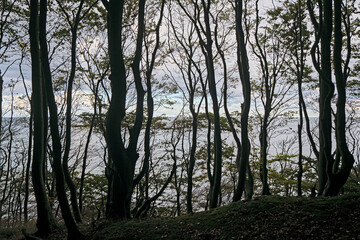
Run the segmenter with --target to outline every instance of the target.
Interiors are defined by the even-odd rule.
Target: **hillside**
[[[87,239],[95,240],[128,239],[360,239],[360,194],[355,195],[348,195],[332,198],[288,198],[272,196],[260,198],[252,201],[235,203],[210,211],[197,213],[174,218],[153,218],[138,220],[112,222],[106,221],[101,221],[90,226],[83,226],[82,230],[87,234]],[[58,232],[49,239],[64,239],[64,232]],[[6,237],[0,234],[0,238]]]

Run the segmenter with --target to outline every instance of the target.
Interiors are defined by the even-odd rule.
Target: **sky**
[[[15,116],[22,116],[27,115],[26,111],[20,110],[29,108],[28,102],[22,98],[25,92],[23,83],[18,69],[19,59],[5,72],[8,65],[4,63],[0,65],[0,69],[4,77],[5,85],[4,83],[3,99],[4,109],[8,109],[11,100],[10,89],[7,84],[16,82],[14,89],[14,95],[16,104],[19,108],[16,112]],[[230,111],[236,110],[240,112],[240,106],[242,99],[241,84],[239,83],[236,88],[231,92],[231,96],[229,99],[229,107]],[[173,100],[179,100],[180,103],[171,108],[160,108],[157,112],[158,115],[165,114],[171,116],[176,116],[182,106],[181,102],[182,98],[181,94],[171,96]],[[23,72],[26,86],[27,86],[29,91],[31,91],[31,82],[30,59],[26,58],[23,67]],[[74,92],[74,94],[80,96],[80,102],[84,103],[82,107],[80,107],[79,112],[84,111],[90,111],[91,107],[91,103],[89,97],[83,92]],[[250,57],[250,73],[252,77],[258,77],[259,71],[253,57]],[[259,4],[260,8],[264,10],[270,8],[274,2],[269,0],[260,0]],[[160,79],[166,73],[166,69],[157,70],[157,77]],[[317,112],[310,112],[311,116],[317,116]],[[233,56],[228,62],[236,62]],[[222,78],[219,74],[217,78]],[[219,85],[218,92],[221,90]],[[4,116],[9,116],[9,111],[8,114]],[[178,74],[177,78],[180,78]],[[85,93],[89,91],[85,91]]]

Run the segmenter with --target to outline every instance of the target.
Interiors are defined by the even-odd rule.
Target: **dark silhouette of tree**
[[[214,115],[214,147],[215,151],[213,174],[209,170],[210,188],[210,208],[216,208],[219,204],[219,200],[222,170],[222,146],[220,122],[220,110],[216,84],[215,66],[214,62],[213,45],[213,33],[211,27],[211,17],[210,10],[212,1],[208,0],[208,1],[202,0],[199,4],[197,1],[192,3],[192,10],[190,10],[181,1],[177,1],[179,5],[190,21],[194,24],[199,41],[205,60],[207,71],[208,89],[210,93]]]
[[[318,2],[319,16],[316,21],[313,4],[308,0],[308,8],[316,34],[312,50],[312,58],[314,66],[319,74],[320,84],[320,105],[319,128],[319,138],[320,142],[318,174],[319,174],[319,195],[333,196],[337,195],[349,176],[354,162],[354,158],[347,146],[346,133],[346,113],[345,109],[346,101],[346,84],[349,73],[349,65],[351,54],[351,35],[349,26],[350,24],[349,16],[342,13],[342,7],[347,8],[341,0],[335,0],[334,5],[332,0],[324,0]],[[337,94],[337,100],[335,118],[335,132],[336,150],[334,158],[332,151],[332,126],[332,100],[334,96],[335,86],[332,80],[332,74],[333,70],[335,74],[335,78]],[[343,31],[345,32],[346,40],[346,55],[344,60],[342,56],[343,44]],[[315,50],[320,43],[320,63],[317,59]]]
[[[102,101],[102,97],[100,92],[100,88],[103,82],[108,74],[109,68],[109,64],[107,60],[103,56],[106,50],[103,43],[98,46],[97,45],[97,49],[94,53],[90,52],[94,45],[92,44],[87,44],[88,39],[84,39],[82,46],[83,52],[78,58],[83,58],[85,63],[81,68],[82,73],[83,73],[86,80],[87,80],[85,84],[89,87],[94,97],[93,108],[93,113],[83,115],[86,126],[89,124],[89,128],[83,153],[82,162],[82,167],[80,179],[79,196],[79,208],[82,213],[84,209],[83,206],[85,202],[84,193],[85,181],[87,165],[89,164],[88,160],[89,152],[91,145],[90,141],[93,134],[99,128],[103,135],[102,125],[103,123],[99,119],[99,115],[102,113],[97,110],[101,107]],[[77,60],[80,62],[80,59]],[[89,117],[90,119],[86,118]]]
[[[160,14],[159,18],[156,23],[155,27],[153,31],[149,29],[145,31],[145,39],[144,43],[145,51],[144,55],[146,56],[145,64],[146,68],[145,73],[146,97],[147,109],[147,117],[145,126],[144,143],[144,155],[143,166],[140,172],[136,177],[133,184],[133,188],[145,177],[145,202],[144,204],[135,215],[135,217],[144,216],[146,215],[151,203],[155,201],[163,192],[166,188],[168,184],[171,180],[175,170],[172,171],[168,179],[161,190],[153,197],[149,198],[149,163],[151,156],[151,144],[150,146],[151,136],[152,124],[154,112],[154,102],[152,86],[152,75],[155,65],[157,61],[156,57],[161,44],[160,39],[160,29],[163,17],[165,5],[165,0],[163,0],[159,3],[160,5]],[[153,47],[151,51],[151,43],[152,41],[151,34],[154,31],[155,35],[155,39]]]
[[[40,3],[39,28],[39,41],[41,56],[41,67],[44,84],[43,93],[46,94],[46,107],[47,105],[50,115],[50,129],[52,141],[53,153],[53,167],[56,179],[56,191],[62,215],[68,230],[68,239],[80,238],[81,240],[84,236],[80,232],[72,215],[65,190],[65,179],[62,165],[61,152],[61,143],[58,125],[58,119],[57,108],[52,85],[52,79],[48,56],[46,33],[47,5],[47,0],[41,0]]]
[[[270,195],[270,189],[268,179],[268,153],[271,139],[270,138],[271,128],[274,128],[275,120],[280,117],[286,117],[289,113],[287,107],[290,101],[294,97],[291,93],[293,82],[287,81],[287,65],[286,67],[288,47],[283,44],[278,33],[281,29],[282,25],[276,24],[277,18],[268,17],[268,26],[260,26],[261,20],[259,13],[258,1],[256,1],[256,8],[254,40],[251,44],[252,50],[260,65],[260,81],[252,83],[253,93],[258,94],[255,98],[255,110],[260,126],[259,140],[260,144],[260,177],[262,184],[262,195]]]
[[[170,51],[169,49],[171,60],[175,64],[179,70],[182,77],[181,81],[172,75],[171,70],[167,70],[171,75],[172,80],[181,91],[188,106],[191,116],[191,133],[190,152],[188,156],[187,173],[187,184],[186,201],[187,213],[192,213],[193,211],[192,201],[193,195],[193,177],[196,160],[196,153],[198,141],[198,116],[203,98],[203,96],[199,103],[196,103],[196,95],[198,91],[201,74],[199,74],[200,68],[199,63],[195,61],[195,56],[199,48],[199,44],[194,44],[197,42],[195,26],[191,21],[188,26],[180,26],[175,24],[176,15],[170,11],[170,17],[169,22],[173,35],[173,42],[169,43]],[[183,57],[182,54],[174,54],[172,50],[176,47],[180,49],[185,53]],[[183,83],[186,87],[181,87]]]
[[[44,122],[43,109],[47,107],[43,100],[43,90],[44,86],[41,71],[39,28],[39,6],[38,8],[39,2],[36,0],[30,0],[30,14],[29,29],[31,53],[32,65],[32,96],[34,120],[34,139],[33,150],[32,173],[32,179],[34,191],[36,199],[37,209],[37,231],[36,235],[42,237],[48,236],[52,231],[55,225],[54,219],[51,213],[50,207],[44,185],[43,167],[44,155],[44,136],[45,138],[44,129]]]
[[[241,106],[241,146],[240,143],[240,139],[237,137],[235,137],[236,132],[230,121],[229,122],[232,129],[233,134],[238,146],[237,160],[238,170],[238,181],[233,200],[235,201],[239,201],[242,195],[245,188],[246,178],[247,173],[250,181],[252,179],[252,175],[249,164],[250,144],[248,134],[248,130],[249,116],[251,101],[251,95],[250,76],[248,59],[246,47],[245,36],[243,28],[243,15],[244,9],[243,4],[243,0],[236,0],[235,3],[235,16],[236,30],[237,52],[237,63],[241,81],[244,100]],[[231,120],[229,113],[225,109],[228,120]]]
[[[65,8],[65,4],[58,0],[57,2],[62,12],[65,16],[66,20],[69,25],[70,30],[71,34],[71,67],[68,82],[67,80],[66,117],[65,144],[62,165],[67,186],[69,187],[70,193],[71,204],[75,219],[78,223],[82,222],[81,215],[78,203],[76,187],[70,175],[68,163],[71,143],[71,126],[73,94],[73,88],[75,77],[77,64],[76,63],[77,45],[78,31],[81,20],[87,15],[92,8],[98,1],[89,2],[91,5],[85,9],[84,8],[85,0],[81,0],[77,9],[72,11],[73,19]]]
[[[105,136],[109,149],[109,153],[114,166],[110,204],[109,217],[114,218],[130,218],[130,206],[133,189],[135,168],[136,163],[139,157],[137,150],[137,145],[142,127],[144,107],[144,100],[145,92],[142,85],[140,66],[141,56],[142,58],[143,39],[145,27],[144,21],[145,9],[145,0],[140,0],[138,6],[138,19],[136,43],[136,49],[131,66],[134,78],[136,93],[136,106],[135,119],[133,125],[129,130],[129,141],[126,147],[121,130],[121,125],[126,114],[126,89],[127,83],[126,68],[122,51],[123,47],[122,45],[123,41],[122,37],[124,2],[120,2],[112,0],[108,1],[104,0],[103,2],[108,14],[108,48],[110,60],[110,67],[111,73],[110,77],[112,94],[106,120],[106,132]]]

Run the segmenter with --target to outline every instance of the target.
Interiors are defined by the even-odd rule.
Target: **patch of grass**
[[[231,239],[352,239],[360,239],[360,194],[354,194],[330,198],[323,197],[315,198],[307,198],[268,196],[259,198],[251,201],[234,203],[208,211],[172,218],[154,218],[113,221],[102,220],[95,225],[84,229],[89,240],[142,239]]]
[[[21,239],[23,236],[22,232],[21,231],[22,227],[12,227],[10,228],[0,228],[0,239],[15,240]]]

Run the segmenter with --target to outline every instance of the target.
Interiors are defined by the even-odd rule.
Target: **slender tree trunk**
[[[331,149],[332,147],[332,125],[331,102],[332,97],[334,93],[334,86],[332,82],[331,61],[331,49],[332,21],[333,16],[332,11],[332,0],[324,0],[323,9],[322,29],[320,33],[321,39],[321,70],[322,72],[320,78],[320,116],[319,123],[320,129],[319,133],[320,145],[319,168],[319,195],[323,194],[328,177],[326,172],[331,171],[333,161]]]
[[[122,22],[124,2],[122,1],[110,0],[105,6],[108,12],[108,49],[110,61],[111,77],[110,75],[112,93],[109,107],[106,119],[106,129],[105,136],[109,150],[109,154],[113,162],[116,171],[113,172],[112,189],[110,197],[111,197],[109,205],[108,217],[113,218],[126,218],[128,215],[125,204],[127,196],[127,188],[130,184],[129,179],[130,162],[126,154],[126,150],[122,142],[121,129],[121,123],[125,115],[126,83],[126,73],[124,60],[122,54]]]
[[[297,48],[296,51],[297,67],[296,65],[297,72],[298,94],[299,99],[298,103],[299,107],[299,112],[298,135],[298,145],[299,149],[298,164],[297,187],[297,193],[300,198],[302,195],[302,186],[303,164],[302,160],[303,156],[303,144],[302,140],[303,122],[304,122],[303,117],[303,108],[302,103],[303,101],[302,86],[304,67],[305,62],[304,57],[305,53],[304,52],[303,29],[303,25],[302,6],[302,0],[298,0],[297,7],[297,25],[299,29],[299,36],[296,36],[296,44],[300,44],[300,56],[298,56],[298,52]]]
[[[43,109],[46,107],[42,97],[43,93],[42,89],[43,87],[41,75],[41,67],[39,43],[39,37],[38,4],[38,0],[30,0],[30,19],[29,26],[30,42],[32,65],[32,88],[33,92],[32,96],[34,123],[34,143],[33,150],[32,173],[32,179],[37,207],[37,222],[36,224],[38,229],[36,235],[42,237],[48,236],[51,232],[55,224],[51,212],[45,189],[43,174],[44,144],[44,126]]]
[[[268,139],[267,141],[268,135],[268,128],[267,124],[268,118],[268,109],[267,111],[265,107],[265,114],[263,122],[261,127],[261,131],[259,139],[260,141],[260,164],[261,162],[260,171],[260,176],[262,183],[262,195],[270,195],[270,191],[268,183],[268,176],[267,161],[267,157]]]
[[[219,198],[221,187],[222,163],[222,144],[221,133],[220,120],[219,105],[217,96],[216,81],[214,66],[212,47],[212,32],[210,28],[210,7],[211,1],[209,0],[205,4],[205,0],[202,0],[202,4],[204,12],[204,18],[206,31],[206,35],[207,43],[205,47],[206,53],[206,62],[208,77],[208,85],[212,102],[213,109],[214,115],[214,146],[215,150],[214,165],[213,173],[214,183],[212,190],[210,194],[210,208],[216,208],[219,203]]]
[[[346,140],[346,112],[345,108],[346,104],[346,81],[347,75],[346,71],[348,71],[346,65],[343,73],[342,68],[342,28],[341,28],[343,16],[342,15],[342,0],[334,0],[334,50],[333,54],[334,68],[338,98],[337,101],[337,108],[335,125],[336,147],[337,145],[336,154],[336,158],[332,166],[326,168],[328,179],[324,191],[324,195],[331,196],[338,195],[341,189],[346,182],[350,173],[355,160],[348,148]],[[348,32],[346,37],[350,38]],[[351,49],[347,50],[351,52]],[[341,161],[341,167],[339,167]]]
[[[251,96],[250,77],[248,59],[243,28],[242,26],[243,16],[242,18],[243,10],[243,4],[242,0],[238,0],[235,2],[236,6],[235,13],[236,11],[236,28],[237,50],[237,62],[241,80],[244,99],[242,106],[241,119],[241,141],[242,145],[239,162],[238,173],[239,171],[238,180],[238,184],[236,190],[234,194],[234,201],[239,201],[245,188],[246,176],[247,172],[249,177],[252,176],[251,171],[249,164],[250,144],[248,136],[248,125],[250,108],[251,100]],[[251,192],[249,188],[247,192]]]
[[[28,148],[28,157],[26,166],[25,177],[25,187],[24,206],[24,221],[27,222],[28,220],[28,205],[29,195],[30,175],[30,171],[32,152],[31,154],[32,148],[33,128],[33,114],[31,100],[30,105],[31,105],[30,109],[29,128]]]
[[[298,132],[298,144],[299,150],[298,155],[299,153],[298,160],[298,165],[297,184],[297,194],[300,198],[302,195],[302,184],[303,166],[302,160],[303,152],[303,148],[302,143],[303,145],[302,138],[303,121],[303,117],[301,101],[299,99],[299,111],[300,115],[299,115]],[[299,90],[299,97],[301,89],[300,91],[301,84],[298,84]]]
[[[81,215],[78,203],[76,187],[71,177],[68,164],[71,142],[71,128],[72,106],[72,95],[74,82],[75,78],[76,68],[76,59],[77,37],[77,33],[79,24],[81,17],[81,12],[83,8],[84,0],[81,0],[73,23],[70,23],[71,33],[72,38],[71,41],[71,64],[70,75],[68,81],[67,87],[66,110],[66,118],[65,141],[65,145],[62,165],[64,173],[66,183],[69,188],[70,192],[70,197],[72,208],[76,222],[80,223],[82,222]],[[63,12],[66,13],[65,9]]]
[[[95,101],[94,102],[93,111],[93,115],[91,120],[90,127],[87,138],[85,146],[83,159],[81,176],[80,181],[79,201],[79,209],[82,213],[83,209],[83,192],[86,169],[87,161],[87,156],[90,143],[91,137],[95,123],[95,121],[97,114],[97,105],[98,93],[98,89],[100,84],[103,79],[100,79],[97,83],[95,88],[94,97]]]
[[[134,78],[135,85],[137,98],[136,101],[136,108],[134,125],[129,132],[130,133],[129,144],[127,148],[127,154],[128,160],[130,164],[130,168],[128,171],[128,179],[129,185],[127,186],[126,205],[127,216],[129,219],[130,215],[131,199],[134,187],[135,187],[133,179],[135,174],[136,163],[138,159],[139,155],[137,151],[138,141],[142,127],[144,118],[144,104],[145,92],[143,87],[141,74],[140,65],[142,59],[143,51],[143,44],[145,29],[145,4],[146,0],[139,0],[138,9],[137,36],[135,53],[133,61],[131,65],[132,70]]]
[[[64,174],[61,161],[61,145],[59,132],[58,128],[58,124],[57,107],[52,87],[51,73],[49,64],[47,47],[46,34],[46,26],[47,4],[47,0],[41,0],[40,5],[40,23],[39,21],[40,29],[39,33],[40,39],[40,44],[42,64],[42,70],[44,78],[48,107],[50,115],[50,129],[52,138],[53,156],[53,168],[55,172],[56,180],[56,190],[62,215],[64,219],[66,226],[68,230],[68,239],[72,239],[76,238],[83,239],[84,237],[80,232],[72,215],[66,194],[65,187],[65,183]]]
[[[195,153],[197,145],[197,130],[198,126],[197,119],[197,113],[195,112],[193,98],[194,100],[194,96],[190,96],[190,102],[189,100],[190,107],[190,111],[192,115],[192,141],[191,145],[189,161],[188,176],[187,195],[186,194],[187,204],[187,213],[193,213],[192,200],[193,178],[193,174],[195,163]]]

